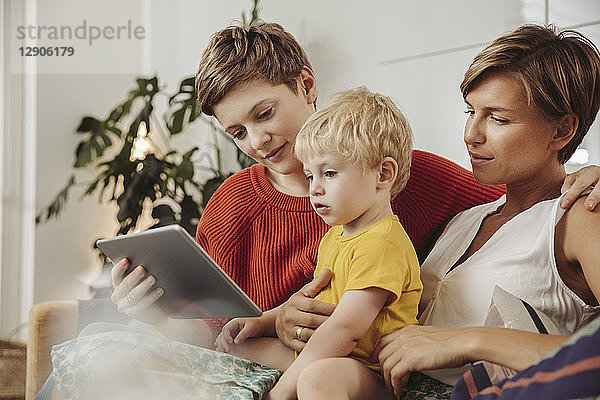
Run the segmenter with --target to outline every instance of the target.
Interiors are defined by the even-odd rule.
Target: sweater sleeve
[[[505,187],[484,185],[477,182],[471,172],[448,160],[434,154],[414,149],[412,158],[411,173],[408,183],[401,193],[392,202],[392,207],[411,239],[421,262],[425,259],[443,228],[449,220],[459,212],[477,205],[493,201],[505,193]]]

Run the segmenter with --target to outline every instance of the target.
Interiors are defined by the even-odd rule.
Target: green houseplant
[[[117,207],[118,234],[125,234],[135,229],[145,208],[151,207],[156,226],[178,223],[193,235],[199,218],[208,200],[221,183],[231,174],[223,171],[221,148],[217,145],[219,136],[227,135],[211,119],[201,113],[194,89],[194,76],[184,77],[180,82],[178,92],[170,94],[161,89],[159,77],[137,77],[135,87],[129,91],[125,99],[108,112],[108,116],[103,120],[89,115],[83,117],[75,132],[84,137],[78,144],[75,151],[74,172],[50,204],[38,213],[35,222],[39,224],[60,216],[66,207],[71,191],[77,186],[84,186],[81,198],[96,194],[101,202],[115,203]],[[174,136],[185,134],[187,126],[203,121],[213,139],[213,145],[206,148],[193,147],[184,151],[173,148],[171,143]],[[156,146],[148,153],[136,154],[140,143],[147,143],[150,136],[161,136],[162,150]],[[259,0],[253,0],[253,6],[249,17],[242,11],[242,23],[246,26],[258,18]],[[167,96],[167,112],[161,117],[157,116],[156,103],[159,96]],[[254,162],[238,149],[237,158],[240,169],[250,165]],[[90,181],[82,181],[83,170],[92,170],[95,175]],[[198,175],[199,169],[204,171],[204,182]],[[200,164],[200,160],[208,160],[208,167]]]

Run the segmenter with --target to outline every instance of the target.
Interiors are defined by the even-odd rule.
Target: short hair
[[[247,83],[254,80],[262,80],[274,85],[285,84],[295,93],[297,93],[297,79],[304,67],[311,68],[308,58],[300,45],[292,35],[284,30],[282,25],[256,20],[247,28],[240,26],[230,26],[213,34],[208,45],[202,55],[195,81],[195,87],[199,104],[203,113],[207,115],[213,115],[213,107],[232,89],[238,85]]]
[[[390,98],[378,93],[373,93],[363,86],[355,89],[345,90],[337,93],[331,101],[320,110],[311,115],[298,134],[295,143],[295,155],[302,161],[315,154],[334,154],[364,168],[374,168],[386,157],[392,157],[398,164],[398,175],[391,190],[391,196],[395,197],[405,186],[409,178],[412,152],[412,131],[406,118]]]
[[[465,73],[464,78],[460,86],[464,98],[481,78],[495,72],[505,72],[510,74],[524,85],[529,104],[534,103],[544,114],[548,120],[555,120],[565,115],[572,114],[578,117],[579,123],[575,134],[568,144],[558,151],[558,159],[561,164],[567,162],[584,138],[595,118],[600,105],[600,59],[597,47],[587,38],[574,30],[565,30],[557,33],[555,26],[524,25],[511,32],[500,37],[477,55]]]

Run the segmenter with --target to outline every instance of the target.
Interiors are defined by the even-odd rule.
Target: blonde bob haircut
[[[523,84],[529,103],[539,107],[549,121],[556,120],[565,115],[574,115],[578,117],[578,126],[575,134],[568,144],[558,151],[558,159],[561,164],[567,162],[584,138],[595,118],[600,105],[600,59],[597,47],[588,39],[576,31],[567,30],[557,33],[554,26],[524,25],[511,32],[500,37],[476,56],[468,69],[460,86],[464,98],[484,76],[494,73],[508,73]]]
[[[412,133],[409,123],[390,98],[380,94],[370,92],[365,86],[359,88],[338,92],[328,104],[309,118],[298,134],[295,143],[295,154],[299,160],[306,160],[312,155],[334,154],[366,169],[377,167],[385,157],[392,157],[398,164],[398,175],[391,190],[392,199],[405,187],[409,177],[412,151]]]
[[[274,85],[285,84],[297,95],[297,79],[300,75],[304,67],[311,69],[308,58],[300,45],[292,35],[284,30],[279,24],[256,20],[247,29],[240,26],[230,26],[213,34],[201,58],[195,80],[195,88],[199,104],[203,113],[207,115],[213,115],[213,108],[230,90],[239,85],[243,85],[255,80],[261,80]]]

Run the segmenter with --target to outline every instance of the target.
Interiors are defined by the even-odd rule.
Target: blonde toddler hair
[[[309,118],[297,136],[295,144],[295,154],[299,160],[305,160],[314,154],[334,154],[364,168],[375,168],[386,157],[392,157],[398,164],[398,174],[390,193],[393,198],[404,188],[409,178],[412,152],[412,132],[408,121],[390,98],[381,94],[370,92],[365,86],[359,88],[338,92],[328,104]]]

